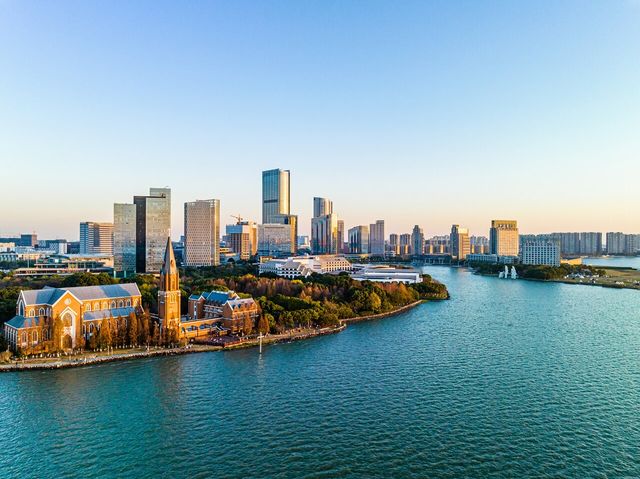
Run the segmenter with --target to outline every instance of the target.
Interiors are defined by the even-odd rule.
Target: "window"
[[[116,307],[116,303],[117,302],[113,301],[111,303],[111,309],[115,309]]]
[[[29,317],[35,317],[35,311],[34,309],[30,309],[29,312]]]
[[[38,332],[36,331],[34,331],[32,335],[32,339],[34,344],[37,344],[38,340]]]
[[[129,298],[126,302],[127,307],[130,307],[131,305],[131,301]]]
[[[102,303],[102,309],[104,310],[108,309],[108,305],[106,301]]]
[[[45,314],[45,309],[41,307],[39,310],[39,316],[44,316]]]
[[[23,343],[27,343],[28,339],[28,334],[27,332],[23,332],[22,335],[22,341]]]
[[[86,311],[90,312],[92,309],[91,305],[89,302],[86,306]]]
[[[118,303],[118,307],[121,308],[124,306],[124,303],[121,299]]]
[[[94,311],[98,311],[100,308],[99,302],[95,302],[93,307]]]
[[[24,316],[24,304],[21,302],[19,302],[18,307],[18,313],[20,316]]]
[[[94,331],[94,326],[92,322],[89,326],[89,331],[91,335]]]

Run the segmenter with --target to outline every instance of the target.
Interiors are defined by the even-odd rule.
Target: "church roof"
[[[135,307],[123,307],[121,308],[116,308],[107,310],[88,312],[84,314],[84,321],[96,320],[100,320],[110,316],[117,317],[124,317],[128,316],[132,313],[135,313]]]
[[[39,305],[41,304],[52,305],[66,293],[64,292],[69,292],[79,300],[82,301],[106,299],[123,297],[140,296],[141,294],[136,283],[126,283],[122,284],[105,285],[63,288],[56,288],[46,287],[41,290],[23,290],[22,293],[26,305]]]
[[[17,329],[32,327],[38,326],[38,322],[37,318],[28,318],[20,315],[16,315],[10,320],[6,322],[6,324],[13,327]]]

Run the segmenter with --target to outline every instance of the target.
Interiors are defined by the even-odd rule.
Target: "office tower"
[[[345,245],[345,229],[344,220],[338,220],[337,241],[337,250],[338,254],[341,254],[346,252]]]
[[[361,225],[352,228],[348,230],[349,246],[349,253],[354,254],[369,254],[369,227],[365,225]]]
[[[392,255],[396,255],[396,256],[400,254],[400,250],[399,235],[394,233],[392,233],[389,237],[389,248]]]
[[[312,217],[311,234],[311,248],[313,254],[336,254],[339,252],[338,233],[338,219],[337,214],[333,213],[313,218]]]
[[[327,215],[333,213],[333,205],[332,201],[326,198],[314,197],[313,202],[313,217],[318,217]]]
[[[234,225],[227,225],[226,228],[227,246],[235,253],[239,255],[241,260],[247,261],[248,260],[257,253],[258,242],[257,239],[257,224],[250,222],[243,222],[241,221]]]
[[[297,251],[298,222],[298,215],[284,214],[278,214],[273,216],[273,224],[280,224],[289,226],[290,240],[290,244],[291,246],[290,253],[295,254]]]
[[[399,254],[402,255],[407,255],[411,254],[411,237],[412,235],[408,233],[403,233],[405,234],[400,234],[399,239]]]
[[[220,201],[216,199],[191,201],[184,204],[184,221],[185,255],[184,260],[186,266],[216,266],[220,264]]]
[[[35,247],[38,243],[37,236],[38,235],[34,233],[32,234],[21,234],[17,246]]]
[[[411,236],[411,254],[415,256],[423,254],[424,250],[424,233],[422,229],[419,225],[415,225],[412,231]]]
[[[114,208],[113,248],[114,260],[114,271],[121,274],[125,277],[136,272],[136,205],[132,204],[125,204],[115,203]]]
[[[385,252],[385,233],[384,220],[377,220],[376,223],[370,224],[369,229],[369,253],[376,256],[384,256]]]
[[[492,220],[490,232],[490,253],[500,256],[519,256],[519,234],[517,225],[517,221],[511,220]]]
[[[274,169],[262,172],[262,224],[278,223],[274,220],[276,215],[290,215],[290,170]]]
[[[471,253],[471,247],[468,229],[462,228],[458,225],[454,224],[452,226],[450,238],[450,251],[452,258],[459,260],[464,260],[467,255]]]
[[[482,236],[471,236],[470,239],[471,253],[476,254],[488,254],[489,250],[489,238]]]
[[[295,250],[296,246],[291,244],[292,239],[291,230],[291,226],[286,224],[278,224],[272,223],[258,225],[258,243],[257,254],[261,256],[289,256]]]
[[[114,255],[113,245],[114,224],[101,222],[80,222],[80,254],[97,254]]]
[[[136,272],[141,273],[158,273],[162,267],[167,239],[170,235],[171,223],[171,190],[167,188],[150,188],[150,196],[134,196],[134,203],[136,207]]]
[[[561,259],[560,244],[558,241],[552,240],[530,240],[522,243],[521,258],[522,264],[529,265],[537,265],[560,266]]]
[[[598,232],[582,232],[579,234],[580,240],[580,254],[592,256],[600,256],[603,250],[602,243],[602,233]]]

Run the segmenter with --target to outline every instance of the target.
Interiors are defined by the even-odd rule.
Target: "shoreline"
[[[623,290],[623,289],[632,290],[640,290],[640,286],[623,284],[621,285],[602,283],[580,282],[575,280],[565,279],[544,279],[532,278],[518,277],[517,280],[547,283],[557,283],[582,286],[595,286],[605,288]],[[472,274],[480,276],[489,277],[497,279],[502,279],[492,274],[486,274],[475,272]]]
[[[259,338],[251,338],[251,339],[223,346],[206,344],[194,342],[183,348],[159,349],[150,349],[128,350],[131,352],[116,353],[100,356],[100,353],[93,353],[80,356],[53,358],[48,362],[46,358],[39,358],[0,364],[0,373],[4,373],[24,371],[37,371],[76,368],[115,362],[164,356],[171,356],[252,348],[259,347]],[[420,300],[388,312],[344,319],[335,327],[309,330],[266,336],[262,337],[262,346],[304,340],[342,332],[352,323],[388,318],[410,310],[429,301]]]

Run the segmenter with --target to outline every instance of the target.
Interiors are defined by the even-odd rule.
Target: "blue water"
[[[640,269],[640,257],[636,256],[612,256],[610,257],[603,257],[585,258],[582,263],[595,266],[630,267],[636,269]]]
[[[257,350],[201,354],[109,364],[81,369],[0,375],[0,478],[85,477],[352,478],[565,477],[640,477],[640,295],[637,291],[507,280],[474,276],[464,270],[433,267],[428,271],[448,284],[453,300],[427,304],[398,317],[351,326],[343,333],[302,342],[271,346],[260,356]]]

